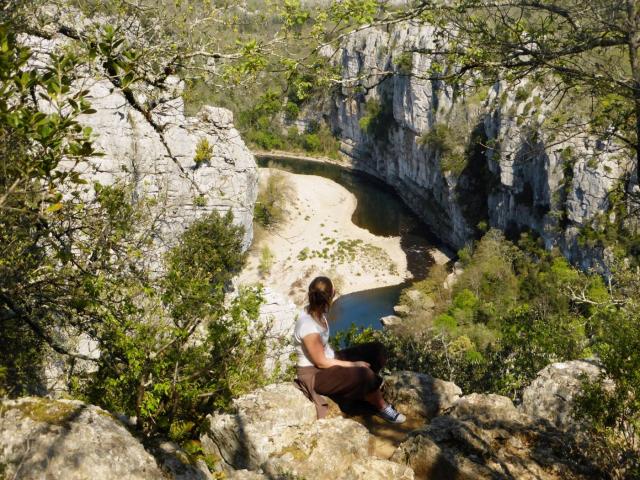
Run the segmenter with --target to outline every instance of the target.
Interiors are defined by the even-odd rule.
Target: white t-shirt
[[[328,324],[326,329],[319,325],[305,309],[300,314],[296,322],[293,341],[297,356],[297,366],[301,367],[314,366],[313,362],[308,358],[302,343],[302,339],[306,336],[313,333],[320,334],[326,358],[335,358],[334,352],[328,342],[330,334]]]

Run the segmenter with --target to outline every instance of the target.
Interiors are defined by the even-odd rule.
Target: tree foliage
[[[265,328],[256,322],[262,297],[259,289],[242,289],[233,301],[225,299],[230,280],[245,262],[242,250],[243,229],[234,224],[232,214],[220,215],[214,211],[194,222],[162,259],[153,240],[158,235],[162,212],[162,194],[153,199],[134,194],[125,183],[91,184],[78,172],[99,155],[92,143],[92,131],[81,126],[79,116],[94,114],[79,81],[87,71],[80,59],[99,58],[110,78],[127,94],[137,81],[125,63],[136,59],[115,29],[105,27],[96,41],[87,41],[78,51],[71,48],[34,61],[33,52],[16,42],[15,24],[2,24],[0,32],[0,208],[0,392],[12,396],[45,392],[44,364],[55,354],[73,363],[66,381],[70,391],[110,410],[133,416],[144,435],[167,434],[179,440],[195,433],[199,420],[213,409],[228,407],[231,398],[261,383],[265,351]],[[82,344],[96,346],[100,356],[84,354]]]
[[[376,339],[386,344],[390,353],[389,368],[423,372],[453,381],[466,392],[500,393],[517,400],[539,371],[554,362],[591,358],[600,363],[603,372],[600,378],[586,383],[574,413],[580,419],[590,453],[596,462],[615,478],[636,478],[638,474],[638,428],[640,424],[640,378],[638,374],[640,327],[638,303],[640,285],[636,269],[623,260],[611,266],[613,272],[607,285],[599,274],[579,272],[555,252],[547,252],[525,234],[517,246],[507,241],[497,231],[489,231],[473,248],[461,251],[459,256],[464,269],[451,289],[442,288],[442,273],[436,270],[430,277],[409,287],[422,295],[404,293],[401,298],[413,311],[405,321],[410,327],[391,329],[385,332],[352,329],[337,338],[342,346]]]

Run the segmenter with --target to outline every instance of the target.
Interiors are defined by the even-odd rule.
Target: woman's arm
[[[367,362],[361,361],[353,362],[327,358],[324,352],[324,346],[320,334],[316,333],[305,335],[302,340],[303,346],[309,358],[316,367],[321,369],[328,368],[335,366],[352,367],[371,367]]]

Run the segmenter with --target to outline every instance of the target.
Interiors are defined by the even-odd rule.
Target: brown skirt
[[[298,384],[305,393],[316,405],[318,418],[323,418],[326,413],[326,403],[317,396],[324,395],[339,403],[346,401],[353,401],[364,400],[366,395],[378,389],[382,383],[382,379],[379,374],[386,362],[387,356],[384,346],[378,342],[370,342],[336,352],[335,357],[340,360],[353,361],[364,361],[370,364],[372,368],[364,367],[348,367],[336,366],[324,369],[320,369],[316,367],[298,367]]]

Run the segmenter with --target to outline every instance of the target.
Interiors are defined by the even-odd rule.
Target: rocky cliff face
[[[257,193],[257,167],[253,156],[234,127],[232,114],[229,110],[206,106],[194,117],[185,117],[182,96],[183,84],[177,77],[168,77],[162,89],[141,83],[136,85],[133,97],[127,95],[97,69],[87,65],[86,76],[77,81],[78,88],[89,90],[87,97],[96,113],[82,117],[80,123],[92,128],[95,135],[94,143],[104,155],[89,160],[76,168],[88,182],[109,185],[119,182],[129,185],[133,190],[134,199],[144,197],[155,199],[159,234],[156,240],[159,253],[165,250],[193,220],[214,210],[224,213],[232,211],[236,223],[245,228],[244,245],[246,249],[251,243],[253,210]],[[51,29],[43,36],[23,36],[20,41],[33,49],[35,64],[46,64],[49,53],[73,44],[73,40]],[[195,162],[198,144],[207,145],[205,159]],[[90,28],[78,20],[73,28]],[[148,112],[139,107],[153,105]]]
[[[629,169],[630,160],[619,154],[617,147],[576,131],[564,131],[562,136],[540,123],[553,116],[552,106],[533,83],[524,82],[516,89],[506,89],[504,84],[496,84],[490,89],[468,95],[423,77],[436,68],[432,57],[418,53],[402,53],[412,49],[437,48],[439,40],[435,27],[406,23],[389,30],[368,30],[351,35],[332,57],[341,68],[343,79],[355,79],[333,94],[329,123],[342,141],[343,151],[352,158],[354,167],[375,175],[394,187],[412,209],[447,243],[458,249],[479,232],[478,224],[498,228],[515,237],[520,231],[531,230],[540,235],[548,247],[558,246],[569,259],[587,268],[603,253],[578,249],[578,229],[608,209],[608,194]]]
[[[96,149],[103,154],[76,165],[63,163],[60,167],[77,170],[89,185],[99,183],[104,186],[118,184],[131,189],[132,203],[144,198],[154,225],[153,245],[144,260],[154,269],[162,268],[162,256],[177,240],[182,232],[196,219],[213,211],[233,213],[235,223],[244,227],[243,249],[249,248],[253,235],[253,210],[257,194],[258,172],[254,157],[245,145],[234,126],[232,113],[226,109],[206,106],[194,117],[185,116],[182,96],[183,84],[177,77],[168,77],[161,88],[142,82],[134,84],[132,95],[122,90],[102,70],[100,65],[86,64],[80,71],[74,87],[88,92],[86,96],[96,113],[80,117],[80,123],[92,129]],[[70,10],[59,11],[52,8],[46,12],[51,18],[47,28],[38,30],[39,34],[22,35],[19,41],[32,49],[32,66],[43,68],[49,63],[50,55],[62,49],[73,48],[76,40],[58,31],[80,31],[94,29],[101,19],[88,20],[80,15],[75,19]],[[47,392],[52,395],[64,393],[67,387],[66,371],[71,367],[67,359],[52,352],[45,371]],[[67,341],[79,351],[95,358],[100,355],[95,343],[71,333]],[[83,361],[74,368],[86,371],[96,368],[91,362]],[[41,101],[37,107],[46,112],[50,107]],[[94,190],[88,188],[85,195],[89,198]],[[196,152],[200,146],[201,154],[196,162]]]

